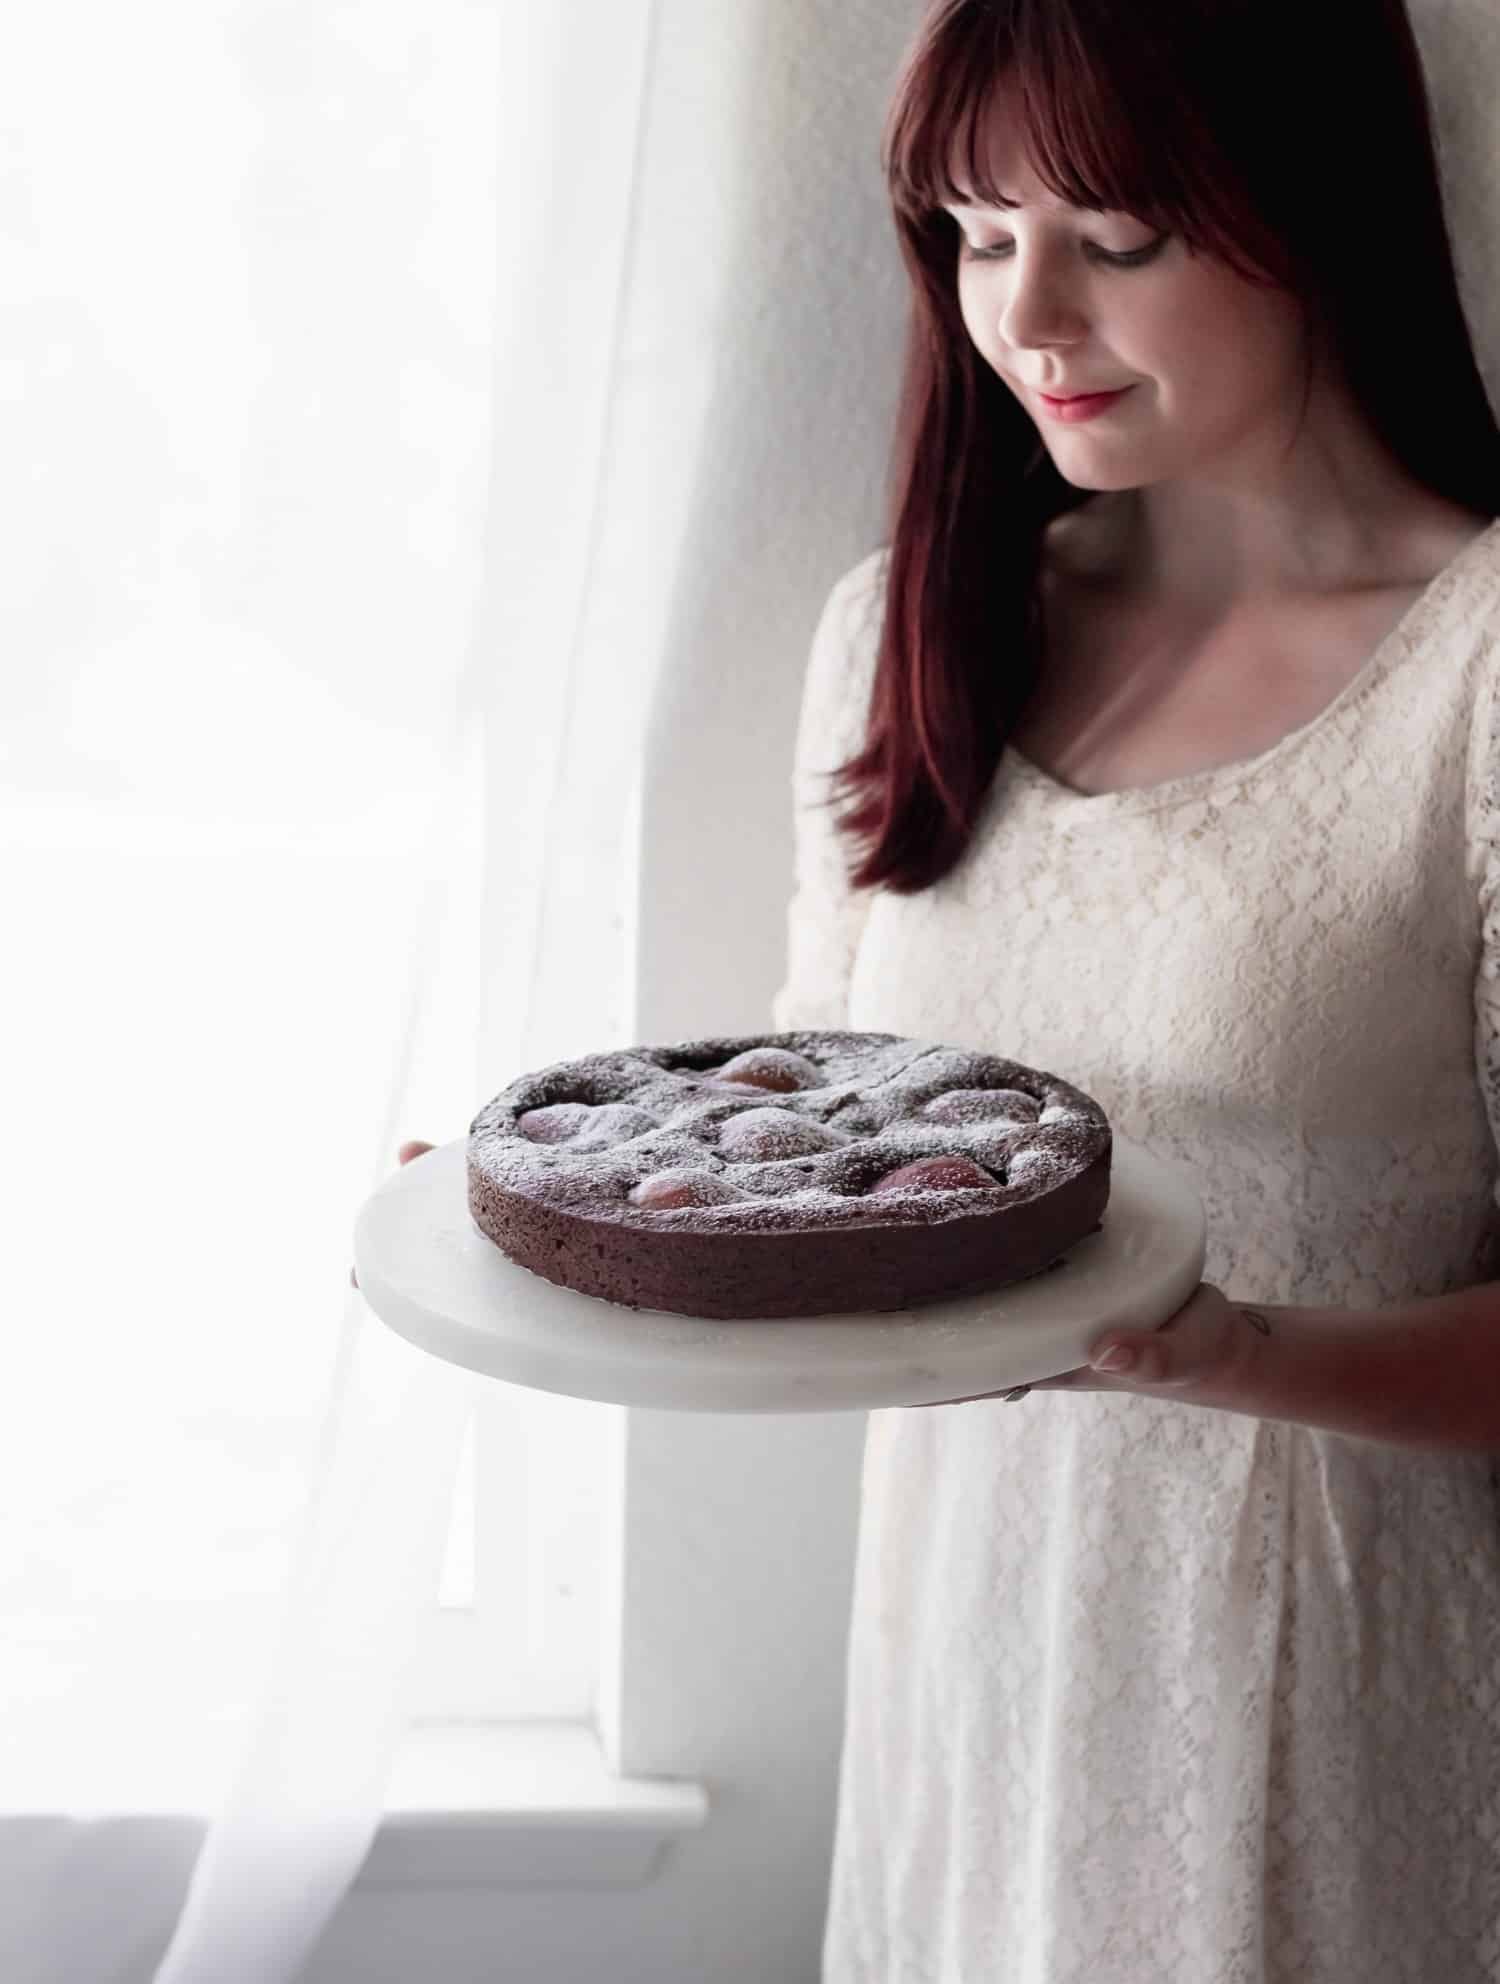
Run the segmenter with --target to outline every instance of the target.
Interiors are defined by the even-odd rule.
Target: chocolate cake
[[[708,1318],[788,1317],[902,1309],[1006,1284],[1040,1272],[1100,1225],[1110,1191],[1111,1130],[1100,1104],[1059,1077],[986,1053],[876,1032],[824,1031],[713,1039],[588,1056],[521,1076],[486,1105],[469,1125],[466,1194],[473,1223],[510,1259],[549,1280],[617,1305]]]

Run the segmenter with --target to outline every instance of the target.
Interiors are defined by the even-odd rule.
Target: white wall
[[[735,1419],[639,1413],[630,1493],[670,1512],[666,1546],[635,1567],[629,1603],[635,1647],[648,1670],[636,1678],[636,1737],[652,1745],[657,1770],[703,1782],[712,1808],[704,1830],[668,1848],[654,1880],[638,1889],[355,1891],[324,1938],[311,1984],[592,1984],[816,1984],[826,1893],[843,1696],[843,1663],[863,1414]]]

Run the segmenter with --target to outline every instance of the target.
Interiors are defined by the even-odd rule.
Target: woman
[[[799,736],[798,880],[777,1027],[857,1026],[972,1044],[1072,1078],[1102,1101],[1119,1133],[1190,1169],[1209,1214],[1207,1282],[1160,1334],[1108,1333],[1089,1366],[1018,1396],[870,1415],[824,1984],[1461,1984],[1500,1979],[1500,1434],[1500,525],[1500,441],[1456,293],[1420,63],[1401,1],[945,0],[931,11],[898,81],[884,157],[915,298],[887,545],[836,585],[814,641]],[[1047,396],[1118,395],[1065,413]]]

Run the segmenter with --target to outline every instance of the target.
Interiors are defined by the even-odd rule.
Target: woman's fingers
[[[400,1146],[398,1152],[398,1163],[403,1166],[419,1156],[435,1148],[434,1144],[418,1140],[409,1140]],[[349,1272],[350,1285],[357,1289],[359,1285],[355,1271],[352,1266]]]

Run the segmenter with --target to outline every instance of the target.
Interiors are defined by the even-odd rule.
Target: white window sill
[[[653,1778],[619,1778],[610,1773],[593,1727],[579,1722],[457,1722],[416,1726],[399,1749],[387,1790],[384,1815],[356,1880],[360,1887],[538,1886],[619,1888],[643,1885],[654,1876],[674,1840],[703,1826],[709,1810],[705,1789],[693,1782]],[[0,1832],[12,1837],[32,1826],[108,1827],[124,1853],[139,1852],[148,1863],[164,1837],[206,1829],[219,1801],[225,1758],[158,1759],[147,1780],[139,1756],[111,1757],[101,1749],[87,1768],[60,1782],[56,1759],[41,1758],[0,1787]]]
[[[704,1825],[709,1807],[703,1787],[684,1780],[618,1778],[609,1771],[593,1728],[580,1723],[444,1723],[415,1727],[398,1756],[387,1794],[385,1815],[357,1881],[362,1886],[538,1885],[623,1887],[640,1885],[652,1878],[673,1840]]]

